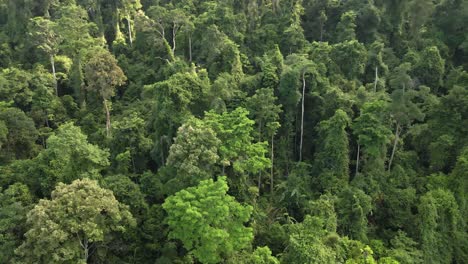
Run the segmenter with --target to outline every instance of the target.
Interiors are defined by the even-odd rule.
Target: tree
[[[215,133],[211,128],[206,126],[201,120],[196,119],[192,119],[179,128],[175,139],[169,150],[169,155],[167,161],[167,165],[173,167],[176,171],[176,176],[171,179],[166,185],[172,186],[176,189],[171,190],[171,194],[187,187],[196,186],[202,180],[206,180],[211,178],[215,175],[220,158],[218,154],[218,147],[222,142],[217,138]]]
[[[421,121],[424,119],[425,115],[420,107],[420,103],[417,101],[424,101],[424,89],[420,89],[420,91],[413,90],[413,84],[408,72],[410,68],[410,63],[404,63],[397,67],[396,67],[390,77],[389,83],[394,90],[391,95],[392,101],[389,107],[396,124],[393,146],[390,158],[388,164],[388,170],[391,169],[392,164],[399,141],[401,135],[404,130],[405,126],[410,126],[415,119]]]
[[[127,173],[129,170],[135,173],[142,171],[150,159],[148,158],[153,143],[145,127],[146,123],[141,114],[131,109],[128,113],[125,113],[114,121],[111,148],[111,156],[117,163],[116,169],[121,173]],[[119,159],[128,152],[129,160]]]
[[[375,73],[374,82],[374,93],[377,92],[378,85],[383,87],[385,84],[385,79],[383,79],[388,73],[389,70],[387,64],[384,62],[383,57],[384,43],[378,41],[374,41],[376,42],[372,43],[368,52],[367,70],[366,71],[369,77],[372,71],[376,72]],[[367,78],[370,80],[370,77]]]
[[[31,209],[33,201],[33,197],[26,185],[18,182],[9,186],[8,188],[0,192],[0,261],[6,263],[12,263],[14,256],[14,250],[21,245],[23,237],[22,236],[27,229],[26,222],[26,214]]]
[[[41,200],[28,214],[27,221],[31,228],[25,234],[26,240],[16,251],[21,260],[28,262],[41,263],[61,263],[65,262],[86,263],[99,248],[109,243],[109,234],[125,232],[126,228],[136,224],[127,206],[120,204],[115,198],[111,191],[100,188],[96,181],[85,179],[75,181],[69,185],[59,183],[53,192],[50,200]]]
[[[327,120],[320,122],[318,128],[321,141],[316,156],[316,162],[320,176],[318,183],[323,191],[328,191],[332,193],[336,193],[347,186],[349,179],[349,144],[346,129],[351,122],[347,114],[343,110],[338,109],[333,117]]]
[[[248,118],[249,112],[245,109],[240,107],[230,112],[226,112],[222,114],[217,114],[212,111],[205,114],[205,123],[212,128],[222,143],[219,149],[219,154],[223,167],[232,166],[234,170],[238,172],[257,173],[264,169],[269,168],[271,164],[269,159],[264,156],[267,151],[267,144],[263,142],[254,143],[252,135],[254,122]]]
[[[453,262],[458,248],[463,245],[461,236],[464,231],[460,230],[461,218],[458,206],[451,192],[447,190],[440,189],[431,191],[421,197],[420,204],[418,208],[419,212],[419,229],[424,263],[449,263]]]
[[[434,92],[437,93],[439,89],[443,84],[443,79],[445,71],[445,60],[440,56],[439,49],[435,46],[424,48],[421,58],[415,66],[414,72],[416,76],[424,85],[431,87]]]
[[[334,263],[336,256],[332,248],[326,245],[323,240],[327,233],[326,229],[324,227],[324,220],[318,217],[312,217],[307,215],[302,223],[290,225],[289,230],[290,235],[288,243],[288,247],[286,253],[282,258],[281,261],[285,263]]]
[[[70,183],[77,179],[86,177],[95,179],[100,177],[100,171],[109,165],[108,159],[109,155],[108,151],[100,149],[98,146],[88,143],[86,135],[82,133],[80,128],[70,123],[66,123],[58,128],[57,132],[48,138],[46,143],[47,149],[43,150],[36,158],[32,160],[34,165],[30,167],[27,171],[36,177],[27,180],[32,183],[32,186],[40,189],[42,193],[46,195],[50,193],[58,182]]]
[[[128,36],[130,45],[131,47],[133,44],[133,31],[132,21],[131,17],[136,15],[135,14],[142,6],[140,2],[140,0],[120,0],[120,5],[122,6],[122,10],[124,14],[121,16],[121,20],[125,19],[127,23]]]
[[[3,130],[3,136],[4,140],[1,148],[6,151],[0,155],[3,159],[9,160],[14,159],[20,159],[29,158],[35,155],[36,147],[35,142],[38,136],[38,133],[35,127],[33,120],[22,111],[16,108],[4,108],[0,104],[0,121],[2,121],[4,125]]]
[[[219,263],[224,258],[235,252],[248,246],[253,238],[252,229],[244,226],[244,223],[248,221],[252,210],[252,206],[243,206],[236,201],[233,197],[227,194],[228,188],[226,177],[219,177],[216,182],[211,179],[200,182],[198,186],[185,189],[167,198],[163,205],[168,215],[167,220],[170,230],[169,237],[175,239],[181,240],[185,249],[195,256],[201,263]]]
[[[33,92],[31,89],[31,81],[32,77],[30,72],[13,67],[8,68],[0,70],[0,99],[5,102],[13,102],[15,105],[17,107],[24,111],[28,111],[32,100]]]
[[[175,61],[175,55],[177,35],[184,26],[189,25],[188,17],[182,9],[169,9],[166,7],[159,5],[154,5],[147,10],[146,14],[140,10],[137,14],[141,24],[140,27],[147,32],[153,32],[162,43],[168,54],[170,63]],[[171,32],[171,36],[169,36],[168,32]]]
[[[96,38],[91,34],[96,28],[96,24],[89,22],[89,17],[87,11],[81,7],[74,4],[70,4],[68,5],[60,5],[57,11],[58,18],[54,21],[57,25],[57,33],[62,39],[59,48],[65,54],[72,59],[73,63],[71,67],[69,79],[70,79],[70,86],[74,89],[76,99],[81,107],[85,101],[84,90],[85,84],[83,76],[82,61],[85,54],[90,51],[94,51],[94,47],[102,47],[104,43],[103,38]]]
[[[356,38],[356,34],[355,32],[356,26],[355,22],[357,14],[353,11],[349,11],[347,12],[342,14],[341,17],[340,21],[337,26],[337,30],[338,34],[337,39],[337,43],[355,40]]]
[[[370,102],[364,104],[361,109],[361,113],[359,117],[355,119],[352,126],[354,133],[357,137],[358,145],[356,163],[356,175],[359,173],[361,145],[364,156],[367,171],[374,169],[380,170],[384,170],[384,163],[386,152],[386,146],[390,141],[391,130],[388,127],[386,114],[387,102],[380,100],[376,101]]]
[[[206,109],[208,93],[210,88],[210,81],[205,70],[197,72],[179,72],[173,75],[166,80],[145,86],[144,97],[150,99],[150,103],[153,107],[153,114],[150,121],[154,132],[153,139],[155,143],[153,150],[153,157],[161,166],[165,164],[172,138],[176,136],[177,129],[192,116],[201,116]]]
[[[361,190],[354,187],[348,187],[340,193],[336,208],[338,215],[338,229],[340,234],[348,235],[353,239],[361,241],[367,241],[367,216],[371,211],[372,208],[371,203],[371,198]]]
[[[55,87],[55,93],[58,97],[58,88],[56,72],[55,63],[54,57],[58,54],[59,46],[61,40],[60,36],[56,32],[56,24],[50,20],[39,17],[35,17],[30,20],[30,27],[29,31],[33,41],[37,46],[37,48],[41,50],[49,56],[53,74]]]
[[[111,53],[104,49],[96,50],[96,51],[86,65],[85,72],[86,79],[88,84],[86,88],[90,91],[97,93],[102,99],[106,114],[106,130],[107,136],[110,136],[111,129],[110,110],[107,102],[115,95],[115,88],[124,84],[127,79],[121,68],[117,65],[117,61]]]
[[[263,88],[256,91],[256,94],[246,100],[249,111],[254,118],[258,127],[258,140],[260,143],[263,139],[263,135],[266,131],[267,138],[271,138],[271,160],[272,164],[273,164],[274,152],[273,154],[274,136],[279,126],[279,115],[282,111],[281,106],[276,104],[277,99],[274,95],[274,89]],[[273,165],[271,167],[272,171],[270,176],[271,190],[273,189]],[[259,174],[258,186],[260,190],[261,187],[261,171]]]
[[[346,78],[350,79],[359,78],[364,73],[367,60],[367,51],[365,46],[361,43],[356,40],[351,40],[339,43],[332,46],[331,57],[339,70]]]

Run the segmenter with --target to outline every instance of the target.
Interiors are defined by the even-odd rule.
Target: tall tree
[[[320,122],[318,128],[321,141],[316,156],[316,162],[319,173],[319,184],[322,190],[336,193],[343,189],[347,186],[349,179],[349,144],[346,129],[350,122],[348,115],[342,110],[338,109],[333,117],[327,120]]]
[[[30,173],[39,176],[27,180],[33,187],[38,188],[43,195],[48,195],[53,189],[58,182],[70,183],[77,179],[86,177],[91,178],[100,178],[100,171],[109,165],[108,158],[109,154],[107,150],[102,150],[97,146],[89,143],[86,135],[82,133],[80,128],[75,126],[71,123],[66,123],[58,128],[55,134],[50,136],[46,141],[47,148],[40,153],[37,157],[32,160],[33,164],[26,170]]]
[[[174,187],[170,194],[187,187],[196,186],[202,180],[206,180],[212,178],[216,172],[216,168],[219,161],[218,148],[222,143],[216,136],[215,132],[211,128],[206,126],[201,120],[196,119],[192,119],[179,128],[175,139],[169,150],[169,155],[167,161],[167,165],[173,167],[176,172],[176,176],[171,179],[166,185]]]
[[[430,191],[421,197],[421,202],[418,208],[420,213],[420,220],[419,229],[420,231],[424,263],[449,263],[453,262],[457,251],[457,247],[463,246],[460,241],[462,229],[460,231],[461,218],[458,206],[451,192],[443,189]]]
[[[169,237],[181,240],[185,248],[195,256],[201,263],[218,263],[235,252],[240,250],[249,246],[253,238],[252,229],[243,225],[249,220],[252,210],[252,206],[244,206],[240,204],[231,196],[227,194],[228,186],[225,177],[219,177],[215,183],[212,179],[199,182],[198,186],[185,189],[166,199],[163,207],[166,211],[168,215],[167,220],[170,230]]]
[[[40,17],[35,17],[30,20],[30,27],[29,32],[38,49],[42,50],[46,54],[49,56],[53,74],[55,86],[55,92],[58,97],[58,88],[56,72],[55,61],[54,57],[56,56],[59,50],[59,45],[61,41],[60,36],[56,32],[56,24],[50,20]]]
[[[16,251],[22,261],[40,263],[61,263],[65,262],[88,263],[99,248],[109,243],[109,234],[125,232],[126,228],[136,224],[127,206],[120,204],[115,198],[111,191],[102,188],[94,181],[87,179],[73,181],[70,185],[60,183],[53,192],[50,200],[41,200],[28,214],[28,223],[31,227],[25,235],[26,240]]]
[[[85,74],[87,82],[87,89],[99,95],[102,99],[106,114],[106,130],[107,136],[110,136],[111,131],[110,108],[108,102],[115,94],[115,88],[124,84],[127,78],[120,67],[118,66],[117,61],[111,53],[106,50],[100,49],[91,55],[94,56],[86,63]]]

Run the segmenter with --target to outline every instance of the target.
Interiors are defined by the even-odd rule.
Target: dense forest
[[[462,264],[468,261],[468,0],[0,0],[0,263],[149,263],[306,264],[310,263],[385,264],[409,263]]]

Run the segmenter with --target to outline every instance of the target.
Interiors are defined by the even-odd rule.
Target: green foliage
[[[15,251],[23,262],[48,263],[61,263],[66,262],[87,263],[88,259],[93,258],[93,253],[99,246],[109,243],[109,235],[116,232],[124,232],[127,227],[135,224],[134,220],[127,207],[117,201],[111,191],[103,189],[94,181],[87,179],[73,181],[70,185],[59,183],[53,192],[50,200],[41,200],[28,214],[28,223],[31,227],[25,235],[27,240]]]
[[[12,262],[14,255],[14,251],[22,242],[22,235],[26,230],[26,215],[32,205],[33,199],[29,189],[24,184],[16,183],[11,185],[0,193],[0,257],[0,261],[5,263]]]
[[[345,188],[349,180],[349,144],[346,129],[350,122],[349,118],[345,112],[340,109],[335,112],[335,115],[328,120],[322,121],[319,125],[319,132],[321,135],[321,145],[319,148],[316,160],[320,173],[318,181],[323,190],[334,193]]]
[[[450,263],[464,263],[468,257],[467,154],[468,136],[468,1],[460,0],[264,0],[260,1],[170,0],[0,0],[0,263],[280,263]],[[61,196],[66,184],[79,185],[85,181],[93,188],[78,188]],[[121,212],[113,215],[101,210],[109,202]],[[110,191],[98,187],[84,178],[94,179]],[[125,226],[125,233],[114,231]],[[92,212],[94,217],[81,216]]]
[[[0,119],[3,123],[2,140],[2,150],[4,150],[0,156],[2,160],[9,160],[29,158],[35,155],[37,146],[35,144],[38,134],[33,121],[22,111],[16,108],[3,108],[0,104]]]
[[[356,39],[356,35],[355,30],[356,26],[355,22],[356,18],[356,13],[353,11],[349,11],[347,12],[342,14],[341,17],[340,21],[337,26],[337,30],[338,34],[337,38],[337,42],[342,42],[354,40]]]
[[[450,191],[440,189],[438,190],[430,191],[421,197],[419,209],[420,222],[419,227],[421,239],[421,246],[423,254],[423,259],[425,263],[451,263],[454,259],[458,259],[463,256],[457,256],[461,251],[457,249],[464,244],[460,244],[463,232],[461,229],[461,216],[455,199]]]
[[[253,143],[253,139],[252,135],[254,122],[248,118],[249,112],[243,108],[238,108],[231,112],[226,112],[220,115],[213,112],[206,113],[205,118],[206,124],[212,128],[222,143],[219,147],[219,155],[223,166],[233,166],[234,170],[241,172],[257,173],[271,165],[270,160],[264,156],[267,152],[267,144],[264,142]]]
[[[372,211],[371,198],[361,190],[352,187],[348,187],[339,194],[338,200],[336,208],[338,215],[338,231],[342,234],[349,235],[353,239],[363,241],[367,241],[367,230],[368,228],[367,215]]]
[[[365,67],[367,60],[367,51],[365,46],[361,43],[356,40],[350,40],[333,45],[333,48],[331,52],[331,56],[333,60],[341,72],[345,76],[350,79],[358,78],[364,73]]]
[[[204,125],[203,121],[196,119],[192,119],[180,127],[176,137],[169,151],[169,155],[167,161],[167,165],[175,168],[176,176],[166,184],[174,186],[175,190],[171,190],[171,194],[190,186],[195,186],[202,180],[206,180],[213,177],[220,158],[218,154],[218,147],[221,143],[212,129]]]
[[[362,106],[360,116],[356,118],[353,124],[353,129],[354,133],[358,138],[358,142],[362,147],[363,155],[366,160],[368,160],[368,163],[379,164],[379,168],[383,166],[383,162],[386,152],[386,146],[390,141],[391,132],[387,125],[386,114],[386,108],[388,104],[384,101],[380,100],[366,103]]]
[[[248,246],[253,238],[252,229],[244,226],[244,224],[250,217],[253,207],[240,205],[233,197],[227,194],[228,188],[225,177],[219,177],[216,183],[212,180],[201,181],[198,186],[185,189],[166,199],[163,207],[168,214],[167,222],[171,230],[168,237],[181,240],[185,248],[193,254],[197,259],[203,263],[219,263],[223,258],[223,256],[228,256],[232,253]]]
[[[324,220],[317,217],[306,216],[303,222],[291,225],[289,231],[290,235],[287,250],[281,261],[287,263],[333,263],[335,259],[335,252],[322,241],[326,233],[326,229],[324,227]]]
[[[108,151],[100,149],[98,146],[88,143],[86,135],[82,133],[80,128],[71,123],[67,123],[58,128],[55,134],[50,136],[47,140],[47,149],[42,151],[33,161],[33,165],[26,170],[31,174],[41,176],[31,179],[27,179],[28,182],[32,181],[34,187],[39,187],[43,194],[49,194],[58,182],[69,183],[77,179],[86,177],[95,179],[100,177],[99,172],[110,164],[108,160],[109,155]]]
[[[437,47],[433,46],[434,47],[428,47],[424,49],[421,55],[422,60],[421,58],[415,66],[415,71],[414,69],[416,75],[422,83],[430,87],[437,92],[439,88],[443,83],[442,79],[445,71],[445,61],[441,56]]]

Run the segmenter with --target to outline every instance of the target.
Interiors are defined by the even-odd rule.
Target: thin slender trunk
[[[302,160],[302,156],[303,140],[303,134],[304,120],[305,102],[305,89],[306,85],[305,80],[305,72],[303,72],[302,77],[303,86],[302,89],[302,102],[301,121],[301,126],[300,143],[299,158],[299,162],[303,161]]]
[[[357,154],[356,163],[356,167],[355,176],[357,176],[359,171],[359,167],[360,155],[360,145],[358,142]]]
[[[130,46],[132,47],[133,42],[132,31],[130,19],[130,17],[131,16],[127,15],[127,23],[128,27],[129,37]]]
[[[84,255],[83,257],[86,264],[87,262],[87,261],[89,257],[89,243],[87,238],[86,237],[82,239],[81,238],[77,233],[77,236],[79,243],[83,250]]]
[[[391,156],[389,162],[388,167],[388,171],[390,171],[394,157],[396,151],[397,145],[399,138],[399,136],[401,132],[399,124],[397,122],[395,134],[395,138],[394,142]]]
[[[189,61],[192,62],[192,37],[190,33],[189,36]]]
[[[85,240],[84,243],[84,257],[86,263],[89,257],[89,253],[88,240]]]
[[[374,94],[377,90],[378,75],[378,67],[376,67],[375,70],[375,75],[374,90]]]
[[[175,56],[176,42],[176,36],[177,32],[176,28],[177,26],[174,22],[173,26],[172,37],[173,46],[172,47],[172,52]]]
[[[57,97],[58,95],[58,86],[56,74],[55,63],[54,59],[54,55],[50,55],[50,60],[52,68],[52,70],[54,81],[55,93]]]
[[[271,194],[273,194],[274,186],[274,152],[274,134],[272,134],[271,141],[271,162],[270,179],[270,190]]]
[[[103,101],[106,113],[106,133],[108,137],[110,136],[111,124],[110,116],[110,112],[107,104],[107,100],[105,98]]]

